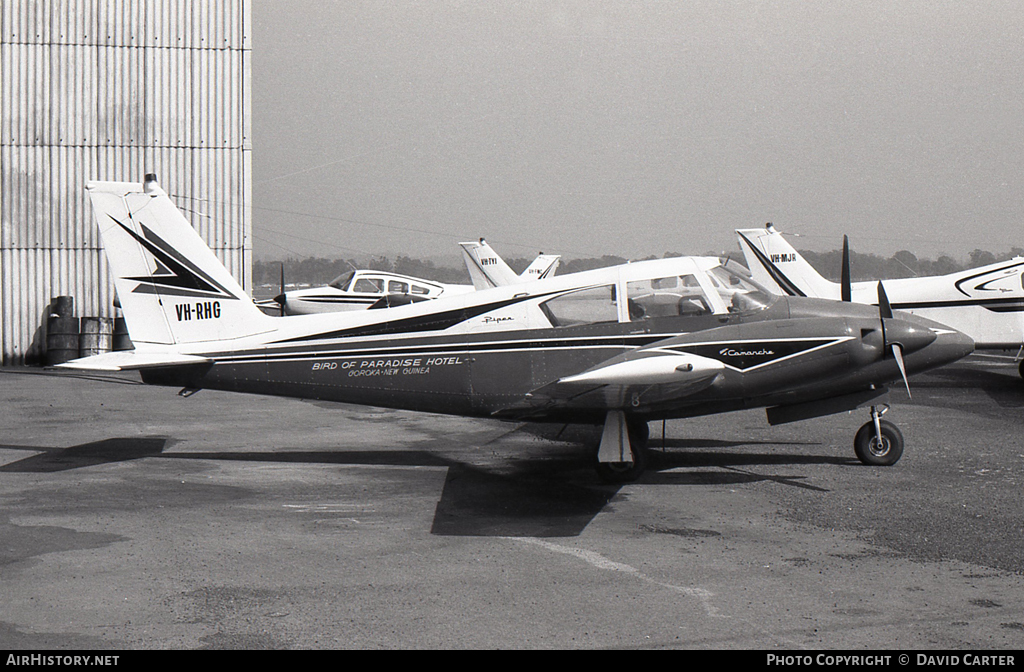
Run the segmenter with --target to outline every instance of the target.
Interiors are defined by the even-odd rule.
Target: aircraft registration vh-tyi
[[[183,392],[207,388],[520,421],[603,424],[597,452],[597,473],[608,482],[632,481],[645,470],[649,421],[764,407],[772,425],[870,406],[871,418],[855,436],[855,452],[866,465],[893,465],[903,452],[903,438],[895,425],[880,419],[889,382],[965,357],[974,349],[971,339],[936,322],[865,305],[772,295],[713,257],[683,257],[632,263],[377,310],[273,318],[261,312],[172,203],[151,174],[144,183],[89,182],[88,190],[134,350],[106,353],[69,362],[65,367],[95,370],[140,370],[144,383],[181,387]]]

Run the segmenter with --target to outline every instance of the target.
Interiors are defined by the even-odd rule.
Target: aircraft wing
[[[690,353],[658,349],[655,345],[618,356],[580,373],[563,377],[528,393],[520,402],[499,412],[499,414],[525,417],[562,408],[627,409],[642,395],[644,405],[657,404],[689,396],[709,387],[726,367],[717,360]]]

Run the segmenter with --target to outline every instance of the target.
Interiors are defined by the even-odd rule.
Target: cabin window
[[[363,293],[374,293],[379,294],[383,292],[383,281],[379,279],[369,278],[359,278],[355,283],[352,291]]]
[[[696,277],[691,274],[639,280],[627,282],[627,303],[630,320],[635,321],[660,317],[689,316],[706,314],[711,312],[710,304]]]
[[[402,282],[392,280],[388,282],[388,293],[409,294],[409,284]]]
[[[581,290],[566,294],[542,303],[540,307],[554,327],[563,327],[585,325],[618,321],[618,310],[614,284]]]
[[[430,293],[430,291],[428,288],[418,285],[411,285],[411,293],[415,295],[426,295]]]

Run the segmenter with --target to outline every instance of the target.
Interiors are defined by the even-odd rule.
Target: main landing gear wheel
[[[597,462],[596,468],[598,476],[603,482],[611,484],[619,484],[635,481],[647,468],[647,443],[649,436],[649,428],[646,422],[627,420],[627,426],[630,443],[630,450],[633,462]]]
[[[890,466],[896,463],[902,455],[904,446],[904,439],[899,429],[891,422],[879,420],[877,429],[874,419],[863,425],[856,434],[854,444],[856,455],[863,464],[871,466]]]

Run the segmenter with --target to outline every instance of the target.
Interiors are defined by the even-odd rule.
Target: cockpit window
[[[773,295],[749,278],[734,270],[721,266],[716,266],[708,271],[708,275],[730,313],[745,312],[765,309],[774,299]]]
[[[329,282],[328,285],[344,292],[354,275],[354,270],[339,276]]]
[[[712,312],[708,299],[695,276],[691,274],[639,280],[627,282],[627,303],[630,321],[635,321],[660,317],[685,316],[694,316]]]

